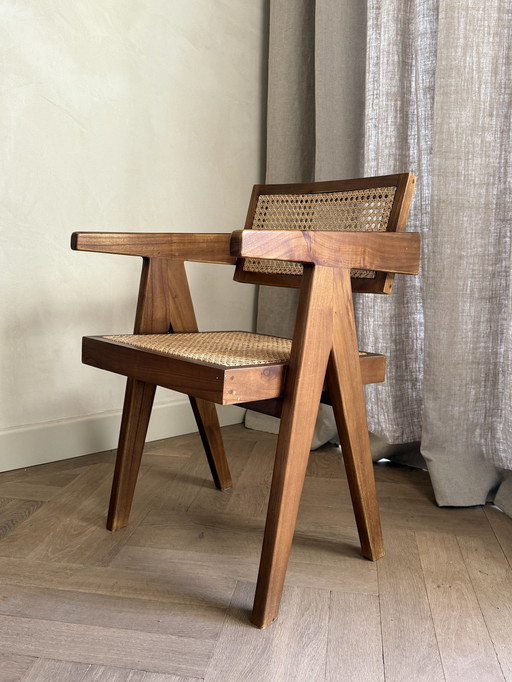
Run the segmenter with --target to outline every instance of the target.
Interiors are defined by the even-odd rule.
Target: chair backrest
[[[414,188],[415,178],[411,173],[400,174],[350,180],[293,184],[256,185],[253,189],[246,222],[245,229],[266,230],[293,230],[388,231],[404,231]],[[234,277],[236,281],[278,286],[299,287],[303,270],[300,263],[245,258],[238,261]],[[391,293],[394,275],[390,273],[361,270],[353,270],[351,274],[353,292]]]

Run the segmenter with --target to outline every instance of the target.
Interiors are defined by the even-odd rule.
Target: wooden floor
[[[512,679],[512,520],[494,508],[438,509],[426,472],[381,463],[376,468],[387,556],[374,564],[361,558],[339,450],[331,445],[312,453],[280,618],[264,632],[251,627],[247,618],[254,591],[275,437],[236,426],[223,429],[236,486],[224,494],[213,489],[197,435],[189,435],[147,445],[130,527],[111,535],[104,527],[114,454],[104,453],[0,475],[0,681],[102,682],[265,681],[448,681],[479,682]]]

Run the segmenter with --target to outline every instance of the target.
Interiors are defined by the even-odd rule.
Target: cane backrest
[[[265,230],[305,230],[391,232],[405,229],[410,200],[414,187],[414,176],[406,173],[364,179],[313,183],[258,185],[254,187],[244,229]],[[238,262],[235,277],[236,281],[291,287],[299,287],[303,268],[301,263],[244,258]],[[375,293],[391,293],[394,274],[368,270],[354,269],[351,273],[353,291]]]

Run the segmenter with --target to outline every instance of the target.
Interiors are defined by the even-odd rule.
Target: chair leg
[[[334,382],[332,377],[329,381],[330,395],[340,439],[343,457],[363,556],[373,561],[378,559],[384,555],[384,551],[379,509],[368,433],[367,427],[365,433],[357,426],[358,416],[354,414],[353,407],[342,400],[339,392],[331,388]]]
[[[328,387],[339,434],[356,521],[363,555],[370,560],[376,560],[384,555],[383,541],[370,446],[362,381],[358,353],[353,310],[350,289],[350,282],[347,277],[338,281],[336,290],[337,318],[333,336],[333,348],[329,362],[327,374]]]
[[[329,307],[332,288],[332,273],[324,268],[305,268],[286,385],[264,536],[254,603],[251,620],[258,628],[264,628],[274,621],[278,614],[313,434],[331,346],[332,334],[332,314]]]
[[[313,436],[316,414],[310,405],[296,417],[309,421],[306,425],[303,420],[301,432],[289,425],[282,424],[279,434],[271,489],[257,583],[251,620],[253,624],[260,628],[265,628],[277,618],[292,544],[298,510]],[[312,411],[315,417],[311,423],[310,416]]]
[[[213,479],[215,485],[217,489],[222,490],[228,489],[232,487],[232,480],[226,456],[216,409],[213,403],[200,399],[190,397],[190,401],[194,414]]]
[[[156,386],[128,378],[127,384],[116,463],[107,522],[107,529],[114,531],[127,525],[131,508],[144,445],[156,388]]]

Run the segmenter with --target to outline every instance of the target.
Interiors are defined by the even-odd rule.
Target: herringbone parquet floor
[[[435,505],[427,472],[386,464],[375,466],[387,555],[374,565],[361,557],[339,449],[328,445],[311,456],[280,618],[269,628],[260,632],[248,623],[258,563],[275,437],[236,426],[223,429],[235,484],[231,491],[220,493],[213,488],[197,434],[175,438],[147,445],[129,527],[113,534],[104,529],[113,460],[111,452],[0,474],[0,681],[71,682],[295,681],[414,682],[512,680],[512,520],[494,508],[439,509]]]

